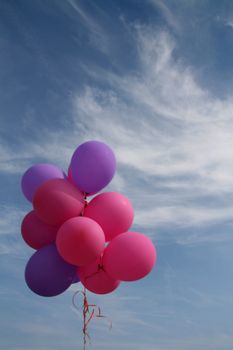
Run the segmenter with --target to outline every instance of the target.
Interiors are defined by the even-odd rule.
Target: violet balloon
[[[68,181],[72,184],[77,188],[77,186],[72,177],[71,168],[71,164],[68,169],[67,180]],[[87,193],[85,191],[85,196],[92,196],[94,194],[96,193],[89,193],[91,192]]]
[[[34,194],[36,191],[45,181],[56,178],[63,179],[65,178],[64,172],[56,166],[52,164],[36,164],[29,168],[24,174],[21,181],[21,185],[22,191],[25,196],[28,200],[32,202]]]
[[[52,244],[44,247],[35,252],[31,257],[28,262],[25,271],[25,279],[28,286],[33,292],[41,296],[48,297],[55,296],[60,294],[64,292],[73,282],[76,275],[76,267],[64,261],[60,256],[57,251],[56,247]]]
[[[112,179],[114,175],[116,168],[116,161],[115,156],[113,152],[109,146],[102,142],[96,141],[89,141],[80,145],[75,151],[72,157],[70,166],[72,178],[77,187],[82,191],[88,194],[89,193],[93,194],[98,192],[106,186]]]

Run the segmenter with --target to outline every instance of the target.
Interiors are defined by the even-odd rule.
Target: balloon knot
[[[99,263],[98,266],[98,272],[100,270],[105,271],[104,267],[102,263]]]

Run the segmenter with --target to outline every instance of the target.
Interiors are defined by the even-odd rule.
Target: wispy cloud
[[[156,33],[143,27],[138,27],[138,51],[142,69],[135,76],[119,77],[112,74],[104,77],[109,87],[108,91],[95,89],[87,87],[83,94],[78,96],[75,103],[77,111],[77,128],[81,128],[83,133],[91,137],[104,139],[114,147],[119,163],[129,169],[126,187],[130,194],[139,200],[143,197],[143,208],[136,199],[136,204],[139,208],[138,219],[145,217],[143,225],[171,223],[189,226],[214,223],[232,218],[232,205],[223,197],[232,193],[233,177],[232,178],[233,162],[231,153],[232,145],[232,134],[233,102],[231,98],[221,99],[214,97],[197,83],[194,72],[191,67],[185,67],[181,60],[174,60],[173,53],[176,42],[165,32]],[[221,199],[221,206],[209,207],[207,203],[199,204],[207,197],[211,198],[211,204]],[[139,177],[147,186],[142,186],[132,189]],[[92,73],[97,80],[98,72]],[[103,79],[103,75],[99,71],[99,78]],[[153,202],[151,194],[152,190],[154,194]],[[146,196],[149,200],[146,204]],[[160,186],[156,187],[157,181]]]
[[[26,213],[22,210],[17,207],[7,206],[1,206],[0,229],[0,255],[5,254],[9,254],[12,256],[21,255],[24,249],[24,244],[21,244],[21,240],[22,240],[20,231],[21,229],[21,222]]]
[[[99,139],[108,143],[115,151],[118,162],[118,175],[109,188],[122,190],[133,202],[137,212],[135,222],[148,228],[167,225],[192,226],[208,225],[232,219],[233,208],[230,198],[233,186],[233,161],[231,151],[233,144],[232,136],[233,102],[231,97],[221,99],[213,96],[197,82],[194,69],[183,64],[182,59],[175,59],[173,53],[177,43],[168,33],[155,31],[150,27],[136,25],[134,31],[134,40],[138,50],[139,67],[135,74],[121,76],[98,69],[88,69],[89,77],[98,84],[104,84],[104,88],[87,86],[72,99],[73,111],[68,114],[72,128],[68,131],[58,131],[52,135],[49,129],[42,134],[47,137],[40,143],[32,143],[17,153],[16,160],[11,150],[2,150],[2,169],[7,172],[20,171],[34,159],[38,158],[67,167],[74,148],[83,141],[89,139]]]
[[[176,32],[180,32],[181,28],[180,23],[176,18],[175,16],[169,8],[165,3],[164,1],[158,0],[149,0],[149,1],[155,8],[160,10],[166,22],[170,28]]]
[[[78,1],[74,0],[66,0],[66,3],[60,4],[63,8],[68,4],[72,12],[69,11],[73,18],[75,15],[82,23],[86,29],[88,35],[90,40],[91,45],[97,48],[105,54],[110,54],[111,48],[112,46],[110,37],[107,32],[97,20],[89,13],[84,10]],[[101,13],[102,17],[104,16],[103,10]],[[97,12],[98,7],[96,5],[95,7]]]
[[[233,29],[233,19],[231,18],[229,19],[228,19],[224,21],[226,26],[227,26]]]

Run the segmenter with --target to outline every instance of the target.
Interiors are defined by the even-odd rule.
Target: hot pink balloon
[[[76,187],[66,180],[62,179],[53,179],[46,182],[39,187],[36,192],[33,199],[33,206],[38,217],[47,224],[60,226],[62,224],[67,220],[73,217],[80,215],[83,210],[85,202],[83,193],[79,191]]]
[[[59,227],[46,224],[39,219],[36,214],[35,211],[30,211],[24,218],[22,222],[21,229],[22,236],[25,242],[31,247],[35,249],[39,249],[45,246],[55,242],[58,229],[58,228]]]
[[[77,217],[68,220],[62,225],[58,231],[56,241],[56,245],[59,253],[63,258],[66,261],[73,265],[80,266],[88,264],[96,260],[100,256],[104,249],[105,244],[105,240],[103,231],[99,224],[93,220],[89,218],[81,217]]]
[[[132,224],[134,215],[134,211],[132,206],[130,202],[126,197],[121,194],[117,192],[106,192],[98,195],[91,200],[87,206],[84,211],[84,216],[91,218],[97,222],[102,228],[105,234],[106,241],[110,241],[119,234],[125,232],[129,229]]]
[[[154,246],[151,240],[146,236],[140,233],[136,232],[126,232],[119,235],[111,241],[105,250],[103,256],[103,264],[106,271],[111,277],[118,280],[127,281],[132,281],[140,279],[144,277],[149,274],[153,267],[156,261],[156,251]]]
[[[90,291],[97,294],[105,294],[110,293],[118,287],[120,283],[120,281],[114,279],[109,276],[104,269],[101,264],[101,260],[100,258],[90,264],[80,267],[77,269],[80,280],[84,286],[86,288]]]
[[[67,180],[73,184],[74,186],[75,184],[72,177],[71,170],[71,168],[70,165],[68,169]]]

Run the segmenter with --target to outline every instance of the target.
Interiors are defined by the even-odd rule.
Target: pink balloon
[[[71,167],[69,165],[68,169],[67,180],[75,186],[75,184],[72,177],[71,171]]]
[[[62,224],[67,220],[71,218],[79,215],[83,210],[85,202],[83,193],[81,192],[73,185],[66,180],[62,179],[54,179],[47,181],[38,188],[34,196],[33,201],[33,206],[38,217],[47,224],[60,226]]]
[[[109,276],[106,272],[101,264],[101,258],[98,258],[98,259],[90,264],[80,267],[78,267],[78,275],[80,279],[80,280],[84,286],[86,288],[90,291],[97,294],[105,294],[110,293],[118,287],[120,283],[120,281],[114,279]]]
[[[25,242],[31,247],[35,249],[39,249],[45,246],[55,242],[58,229],[58,228],[59,227],[46,224],[39,219],[36,214],[35,211],[30,211],[24,218],[22,222],[21,229],[22,236]]]
[[[125,232],[129,229],[132,224],[134,215],[134,211],[132,206],[130,202],[126,197],[121,194],[117,192],[106,192],[98,195],[91,200],[87,206],[84,211],[84,216],[91,218],[97,222],[102,228],[105,234],[106,241],[110,241],[119,234]]]
[[[68,220],[62,225],[58,231],[56,241],[56,245],[59,253],[63,258],[66,261],[71,264],[78,266],[82,266],[90,263],[96,260],[101,254],[104,249],[105,244],[105,240],[103,231],[99,225],[93,220],[89,218],[81,217],[76,217]]]
[[[103,256],[103,264],[106,271],[111,277],[118,280],[127,281],[132,281],[140,279],[144,277],[149,274],[153,267],[156,261],[156,251],[154,246],[151,240],[146,236],[140,233],[136,232],[126,232],[119,235],[111,241],[105,250]]]

